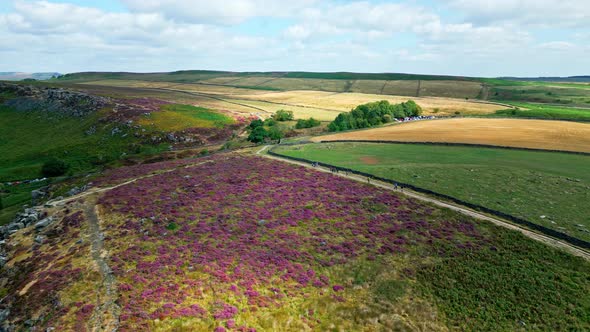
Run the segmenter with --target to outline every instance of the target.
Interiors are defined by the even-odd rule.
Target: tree
[[[294,116],[292,111],[283,110],[279,110],[275,112],[275,113],[272,117],[274,120],[279,121],[290,121],[294,119]]]
[[[275,125],[268,130],[268,137],[272,140],[279,140],[284,137],[284,135],[282,131],[277,127]]]
[[[322,124],[321,123],[321,122],[311,117],[312,118],[306,119],[308,120],[303,119],[299,119],[296,124],[295,127],[297,129],[309,128],[316,127]]]
[[[65,174],[69,168],[69,166],[62,160],[55,158],[51,158],[44,163],[42,167],[42,174],[47,177],[51,177],[60,176]]]
[[[263,121],[259,119],[254,119],[256,120],[251,121],[250,125],[249,123],[249,128],[252,129],[254,129],[258,127],[262,127],[264,124],[264,122]]]
[[[264,120],[264,125],[270,127],[271,127],[277,124],[277,121],[275,120],[271,117],[272,118],[268,118]]]
[[[254,128],[251,132],[248,137],[248,140],[252,142],[257,143],[263,142],[268,135],[269,135],[267,131],[261,126],[259,126]]]

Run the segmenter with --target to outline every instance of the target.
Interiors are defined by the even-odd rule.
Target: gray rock
[[[24,223],[18,222],[14,222],[8,225],[8,229],[9,233],[11,231],[19,230],[25,227]]]
[[[42,198],[46,196],[47,194],[46,192],[40,189],[36,189],[38,190],[32,190],[31,193],[31,197],[33,200],[37,200]]]
[[[35,229],[38,230],[46,227],[52,223],[53,222],[53,218],[52,217],[48,217],[40,221],[35,224]]]
[[[258,220],[257,224],[260,226],[264,226],[267,222],[266,220],[260,219],[262,220]]]
[[[40,244],[44,243],[46,239],[46,237],[41,235],[37,235],[35,238],[35,243]]]
[[[66,195],[69,196],[77,195],[78,194],[83,192],[87,190],[88,187],[86,185],[79,187],[75,187],[69,190]]]
[[[8,318],[10,314],[10,310],[8,309],[2,309],[4,310],[0,310],[0,323],[4,322]]]
[[[9,259],[5,256],[0,256],[0,269],[4,267],[8,260]],[[0,321],[1,323],[1,318]]]

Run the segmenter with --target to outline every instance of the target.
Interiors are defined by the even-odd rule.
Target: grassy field
[[[590,122],[590,105],[586,108],[578,108],[556,105],[539,104],[525,103],[511,102],[509,103],[519,109],[510,109],[500,110],[495,113],[495,115],[505,117],[529,118],[546,119],[565,119],[569,120]]]
[[[500,85],[492,87],[489,99],[516,102],[529,102],[569,106],[576,106],[590,108],[590,90],[587,85],[581,84],[572,84],[545,82],[524,82],[524,84],[514,85]]]
[[[53,156],[66,162],[70,168],[69,173],[74,174],[87,172],[120,158],[125,154],[148,154],[162,151],[165,147],[161,145],[147,145],[139,146],[136,138],[131,135],[123,137],[125,130],[115,135],[110,132],[115,126],[107,123],[99,123],[98,119],[101,115],[97,113],[81,118],[53,118],[42,112],[19,112],[0,106],[0,150],[2,154],[0,158],[0,183],[18,180],[40,178],[42,164]],[[39,188],[42,183],[4,186],[1,193],[4,206],[0,213],[0,224],[10,221],[21,205],[30,203],[31,195],[31,190]],[[96,132],[92,134],[85,134],[92,127],[96,127]]]
[[[560,121],[512,119],[462,118],[441,120],[409,122],[397,125],[364,130],[339,133],[315,137],[312,141],[349,140],[383,140],[417,142],[439,142],[479,144],[553,150],[590,152],[590,124]]]
[[[590,240],[590,192],[589,156],[544,152],[537,152],[484,148],[368,143],[326,143],[294,146],[280,146],[275,151],[285,155],[304,158],[350,168],[407,183],[522,218],[585,240]]]
[[[219,113],[211,111],[205,108],[197,107],[189,105],[171,104],[161,106],[162,112],[154,112],[147,116],[140,118],[139,122],[142,126],[151,127],[156,130],[168,132],[178,131],[190,128],[207,128],[222,127],[236,122],[232,118]]]

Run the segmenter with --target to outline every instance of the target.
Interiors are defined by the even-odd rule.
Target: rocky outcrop
[[[97,111],[107,106],[112,103],[110,99],[89,94],[83,92],[68,90],[61,88],[56,88],[8,83],[0,83],[0,92],[6,92],[15,97],[5,101],[3,104],[19,111],[43,111],[54,115],[67,116],[82,117]]]
[[[52,220],[47,221],[52,217],[44,218],[44,214],[37,208],[27,208],[22,212],[17,214],[13,221],[7,225],[3,226],[0,226],[0,241],[5,239],[12,234],[24,228],[35,224],[35,225],[42,221],[48,225],[50,224]]]

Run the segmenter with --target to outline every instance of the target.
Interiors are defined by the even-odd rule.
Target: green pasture
[[[590,162],[590,156],[561,153],[469,147],[368,143],[323,143],[291,146],[280,146],[273,151],[285,155],[323,162],[364,172],[410,184],[515,216],[571,235],[584,240],[590,240]]]

